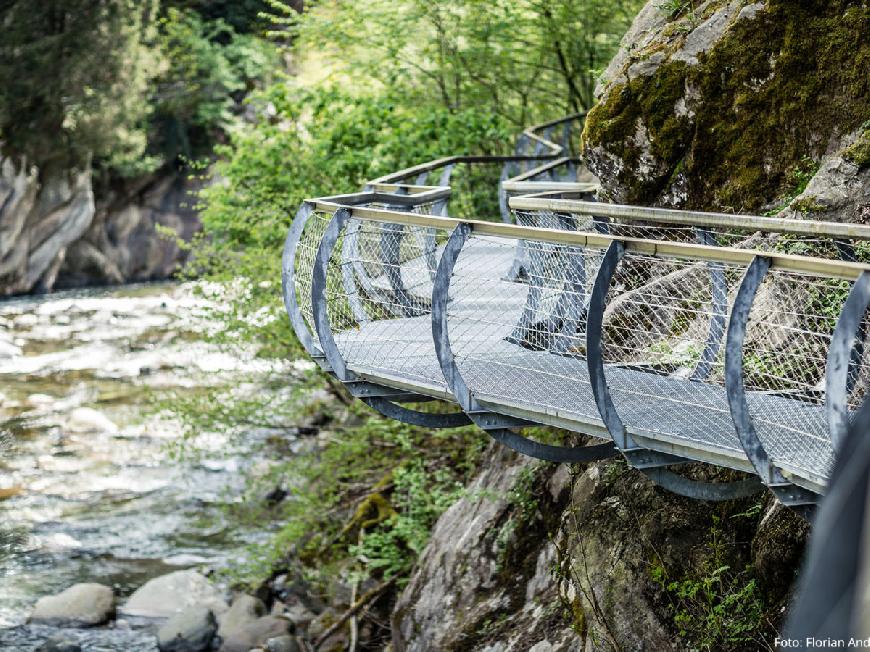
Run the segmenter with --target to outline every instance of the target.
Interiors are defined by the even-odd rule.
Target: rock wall
[[[93,220],[84,235],[69,247],[58,277],[57,287],[65,287],[145,281],[170,277],[184,259],[185,254],[179,247],[176,237],[188,242],[201,227],[195,207],[199,183],[178,174],[164,175],[116,186],[98,201]],[[176,235],[168,237],[159,233],[158,226],[169,230]]]
[[[0,162],[0,296],[52,290],[56,288],[150,280],[169,277],[185,256],[174,240],[160,235],[154,226],[167,226],[187,241],[200,227],[194,206],[196,184],[175,173],[167,173],[125,184],[114,184],[96,199],[90,170],[46,174],[32,166],[3,158]]]
[[[629,650],[659,651],[690,649],[742,650],[771,648],[796,573],[808,529],[806,522],[765,495],[718,505],[678,497],[657,487],[638,471],[628,469],[621,460],[581,466],[552,465],[522,458],[497,445],[489,449],[487,463],[464,497],[442,515],[412,577],[399,598],[392,616],[393,646],[395,651],[555,652]],[[707,587],[709,594],[686,598],[694,587]]]
[[[92,221],[95,209],[89,170],[41,180],[37,169],[26,164],[15,164],[8,158],[0,161],[0,295],[49,290],[53,287],[69,245],[81,237]]]
[[[858,0],[768,0],[761,2],[712,0],[694,3],[669,3],[682,8],[667,14],[661,2],[648,2],[623,41],[621,50],[604,73],[598,105],[590,112],[583,137],[586,162],[603,184],[605,196],[612,201],[740,211],[767,210],[794,195],[796,171],[821,164],[825,174],[844,178],[837,193],[820,193],[818,203],[802,202],[795,207],[826,213],[830,208],[834,219],[852,219],[867,208],[870,170],[860,150],[849,164],[834,162],[870,130],[870,6]]]

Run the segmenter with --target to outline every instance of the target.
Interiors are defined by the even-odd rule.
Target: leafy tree
[[[254,36],[236,33],[230,24],[219,18],[208,21],[192,10],[181,10],[170,7],[160,21],[159,48],[166,63],[156,82],[153,98],[152,150],[160,153],[167,162],[174,162],[180,157],[190,159],[210,153],[212,145],[219,141],[234,119],[234,111],[239,102],[278,66],[274,47]]]
[[[148,112],[144,97],[158,61],[147,44],[154,34],[156,0],[46,0],[36,3],[25,0],[11,0],[3,4],[0,24],[3,34],[0,44],[0,135],[5,154],[28,159],[44,168],[66,168],[87,164],[92,156],[105,157],[122,166],[140,157],[146,146],[145,122]]]
[[[454,110],[477,106],[499,113],[519,127],[545,116],[551,117],[589,108],[594,103],[593,91],[597,75],[606,64],[642,1],[638,0],[407,0],[371,0],[363,4],[351,0],[324,0],[312,8],[295,29],[300,49],[325,53],[336,74],[359,81],[373,79],[384,86],[400,90],[419,101],[421,97]]]
[[[266,0],[163,0],[162,6],[164,10],[176,10],[184,13],[190,11],[197,13],[204,22],[221,21],[225,23],[235,32],[239,34],[259,34],[264,32],[270,27],[271,21],[262,14],[268,7]]]
[[[233,133],[231,143],[217,150],[224,157],[214,172],[226,182],[212,185],[203,192],[201,215],[208,238],[197,245],[189,273],[222,282],[244,280],[250,290],[238,297],[226,325],[235,338],[259,343],[262,354],[286,357],[295,343],[282,312],[280,288],[280,250],[290,223],[300,203],[307,197],[358,190],[366,180],[440,155],[445,151],[463,153],[495,152],[507,141],[511,131],[498,116],[483,114],[471,109],[456,113],[434,106],[422,112],[379,94],[354,95],[338,88],[302,89],[288,83],[277,84],[253,100],[254,107],[269,118]],[[252,321],[245,318],[254,313],[271,315],[272,319]]]

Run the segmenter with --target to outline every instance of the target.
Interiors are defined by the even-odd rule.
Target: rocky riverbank
[[[267,537],[268,521],[246,526],[228,517],[223,506],[244,490],[244,474],[268,458],[299,445],[294,433],[250,429],[245,440],[232,441],[220,433],[211,433],[196,456],[178,458],[171,445],[182,436],[182,426],[172,415],[156,413],[152,401],[159,396],[195,397],[206,388],[221,384],[254,386],[276,370],[292,383],[294,373],[291,367],[253,359],[242,351],[229,352],[201,339],[210,326],[211,303],[192,285],[142,285],[110,290],[91,290],[0,301],[0,433],[4,445],[0,468],[0,650],[31,651],[56,638],[77,642],[84,650],[156,650],[155,632],[135,627],[123,611],[131,595],[151,579],[195,567],[209,569],[229,567],[247,547]],[[164,587],[159,601],[172,604]]]
[[[253,648],[272,652],[296,652],[304,649],[303,644],[294,634],[299,628],[307,628],[317,616],[303,607],[289,608],[277,601],[268,608],[260,599],[241,593],[232,598],[195,570],[180,570],[151,579],[125,599],[119,600],[111,587],[97,583],[79,583],[56,595],[40,598],[28,619],[28,624],[18,628],[37,637],[49,628],[53,633],[36,648],[42,652],[77,652],[90,649],[157,650],[161,652],[203,652],[207,650],[219,650],[223,652],[247,652]]]

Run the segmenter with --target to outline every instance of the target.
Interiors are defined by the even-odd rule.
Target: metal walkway
[[[455,157],[412,168],[371,183],[363,193],[305,201],[291,227],[284,255],[284,300],[296,333],[310,355],[372,407],[393,418],[430,427],[449,427],[472,422],[523,454],[554,461],[586,461],[618,454],[666,488],[684,495],[714,500],[738,497],[768,485],[783,503],[803,510],[825,492],[836,449],[863,398],[870,376],[867,348],[870,266],[859,262],[870,227],[610,205],[587,200],[594,185],[576,180],[580,164],[540,134],[577,123],[574,117],[527,131],[515,157]],[[498,196],[501,222],[450,219],[450,174],[456,165],[502,165]],[[597,445],[561,446],[527,439],[521,429],[538,423],[604,439]],[[697,479],[697,469],[680,470],[688,462],[700,462],[751,474],[746,480],[719,473],[718,483]],[[447,414],[405,406],[437,399],[457,404],[462,411]],[[432,174],[439,174],[439,185],[425,185]]]

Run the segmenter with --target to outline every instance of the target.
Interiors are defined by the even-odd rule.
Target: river
[[[191,566],[217,567],[232,562],[245,546],[265,536],[262,531],[247,530],[228,521],[219,505],[242,490],[244,466],[260,462],[256,436],[236,442],[216,434],[209,435],[204,454],[179,460],[170,454],[169,444],[181,435],[181,425],[168,415],[154,414],[152,395],[173,390],[183,396],[208,384],[266,373],[262,364],[203,342],[200,334],[209,327],[205,301],[188,285],[160,284],[12,299],[0,302],[0,620],[0,650],[32,650],[47,636],[46,628],[23,626],[37,598],[58,592],[77,582],[93,581],[111,585],[122,598],[151,577]],[[81,633],[84,650],[155,650],[153,636],[140,631],[115,629]]]

